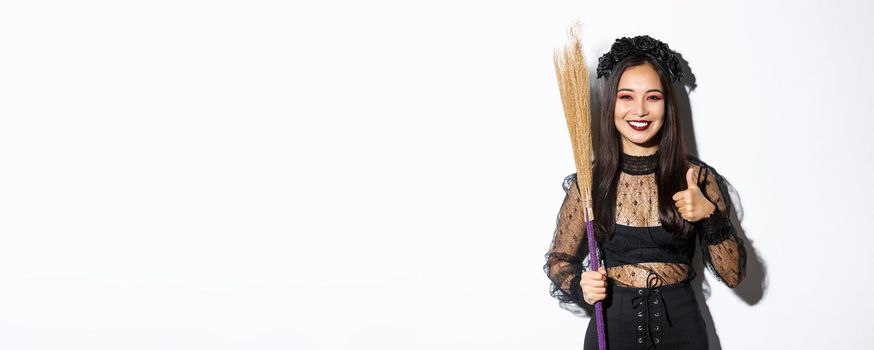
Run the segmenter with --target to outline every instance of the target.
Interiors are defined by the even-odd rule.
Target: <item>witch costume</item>
[[[693,223],[692,233],[683,238],[668,231],[660,221],[657,176],[660,152],[646,156],[634,156],[623,153],[619,155],[619,171],[615,194],[615,218],[613,233],[606,239],[599,239],[597,247],[599,259],[607,272],[607,297],[603,300],[606,337],[609,350],[636,349],[708,349],[708,340],[705,324],[690,282],[696,277],[692,264],[697,242],[705,267],[721,282],[731,288],[736,287],[745,276],[746,254],[744,246],[730,220],[731,202],[726,181],[713,168],[694,156],[687,155],[686,165],[698,174],[697,183],[703,194],[716,208],[710,216]],[[550,294],[561,302],[563,308],[578,310],[587,307],[580,284],[581,276],[588,263],[587,234],[580,193],[575,172],[564,179],[562,186],[566,194],[559,210],[552,242],[546,256],[545,271],[550,281]],[[590,321],[585,335],[584,350],[598,349],[594,316]],[[666,70],[678,72],[674,55],[670,52],[658,60]],[[623,57],[606,57],[618,51],[614,48],[605,58],[615,63]],[[599,76],[603,68],[609,73],[610,64],[599,66]]]

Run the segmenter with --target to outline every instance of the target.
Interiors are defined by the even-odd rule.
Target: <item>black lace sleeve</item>
[[[585,222],[580,193],[576,181],[576,174],[571,174],[566,177],[563,183],[563,188],[566,194],[559,210],[556,220],[556,225],[551,245],[546,255],[546,262],[544,270],[550,280],[550,294],[561,302],[563,307],[579,311],[578,307],[583,307],[582,291],[579,283],[583,269],[583,263],[588,253],[588,247],[585,232]]]
[[[704,264],[709,271],[720,281],[729,287],[734,288],[743,280],[745,274],[746,260],[746,251],[742,240],[738,237],[737,232],[730,219],[731,198],[728,194],[726,182],[712,167],[702,163],[699,174],[699,186],[704,194],[717,208],[710,216],[696,223]]]

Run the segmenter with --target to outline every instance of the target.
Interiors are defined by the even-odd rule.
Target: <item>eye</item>
[[[629,99],[633,98],[629,95],[621,95],[620,97],[619,95],[619,99],[627,100],[631,100]]]
[[[647,98],[651,101],[657,101],[661,100],[661,96],[656,95],[652,95]]]

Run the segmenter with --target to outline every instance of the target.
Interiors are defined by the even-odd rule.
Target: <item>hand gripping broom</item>
[[[570,27],[568,34],[571,43],[562,50],[555,50],[554,57],[555,68],[560,90],[561,98],[573,149],[577,174],[577,184],[582,200],[585,216],[589,253],[589,258],[591,270],[598,270],[600,266],[596,246],[593,221],[594,217],[591,194],[592,180],[591,126],[589,96],[588,72],[580,41],[579,30],[579,23]],[[599,301],[594,304],[599,347],[599,350],[606,350],[602,303]]]

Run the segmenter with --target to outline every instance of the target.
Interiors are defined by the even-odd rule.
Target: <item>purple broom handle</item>
[[[584,209],[585,214],[590,262],[591,270],[596,271],[600,268],[599,259],[597,255],[593,221],[589,217],[589,208]],[[606,341],[604,331],[603,309],[601,300],[594,303],[599,348],[599,350],[607,350]]]

